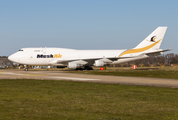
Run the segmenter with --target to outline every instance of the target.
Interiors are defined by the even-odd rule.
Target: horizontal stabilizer
[[[160,55],[164,52],[173,50],[171,49],[164,50],[160,49],[161,50],[158,50],[146,53],[146,55],[151,56]]]

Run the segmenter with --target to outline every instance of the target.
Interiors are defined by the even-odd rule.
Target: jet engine
[[[69,62],[67,67],[70,69],[75,69],[79,67],[81,67],[75,62]]]
[[[95,67],[100,67],[105,65],[105,62],[102,60],[96,60],[94,64]]]

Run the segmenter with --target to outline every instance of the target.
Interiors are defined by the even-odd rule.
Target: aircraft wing
[[[145,53],[145,55],[152,56],[161,55],[162,53],[167,51],[171,51],[173,49],[168,49],[164,50],[160,49],[160,50],[153,51],[151,52]]]
[[[134,58],[133,56],[131,57],[120,57],[106,58],[99,58],[85,59],[80,59],[66,60],[55,60],[51,62],[50,63],[54,65],[63,65],[67,66],[69,62],[70,63],[73,62],[81,66],[86,65],[92,66],[95,65],[96,61],[104,63],[104,65],[106,65],[118,60],[119,59]]]
[[[112,61],[119,59],[117,58],[94,58],[92,59],[80,59],[66,60],[56,60],[49,63],[54,64],[62,64],[66,65],[67,64],[70,62],[74,62],[81,65],[87,65],[85,64],[92,65],[94,64],[96,60],[100,60],[106,63],[109,63],[114,62]]]

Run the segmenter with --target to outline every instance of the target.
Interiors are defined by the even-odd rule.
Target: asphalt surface
[[[48,80],[61,80],[80,81],[87,82],[106,83],[115,84],[134,85],[150,86],[163,87],[167,87],[178,88],[178,79],[171,79],[153,78],[134,77],[127,77],[113,76],[97,75],[79,74],[71,73],[67,73],[63,71],[32,71],[14,70],[0,70],[0,79],[29,79]]]

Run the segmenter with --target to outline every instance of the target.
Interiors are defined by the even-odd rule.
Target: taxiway
[[[171,87],[178,88],[178,80],[176,79],[171,79],[153,78],[134,77],[127,77],[113,76],[97,75],[79,74],[72,73],[68,73],[61,71],[29,71],[11,70],[0,70],[0,79],[29,79],[48,80],[62,80],[81,81],[89,82],[106,83],[115,84],[134,85],[140,85],[147,86],[166,87]]]

